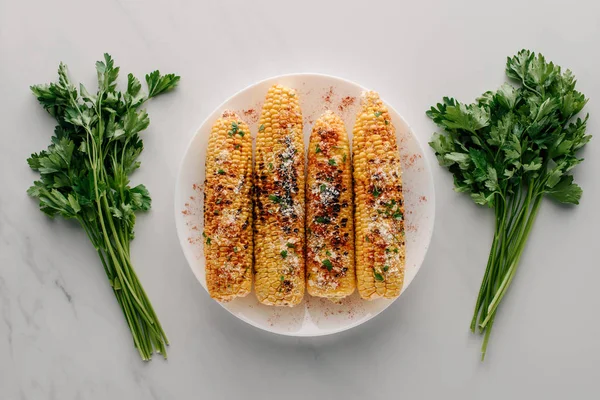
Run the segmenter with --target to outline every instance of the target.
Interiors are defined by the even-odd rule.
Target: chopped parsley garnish
[[[336,165],[336,161],[333,159],[329,159],[328,164],[332,166],[335,166]]]
[[[324,192],[326,190],[326,186],[325,184],[321,184],[320,187],[320,192]]]
[[[238,251],[238,247],[234,247],[233,250],[236,254]]]
[[[331,253],[329,250],[326,250],[326,255],[329,257],[331,257],[332,254]]]
[[[365,242],[369,243],[370,241],[369,237],[367,236],[365,236]]]
[[[393,207],[395,204],[396,203],[395,200],[392,199],[389,203],[386,203],[382,201],[381,204],[385,207],[389,209]]]
[[[393,218],[396,219],[402,219],[403,217],[403,216],[402,212],[398,211],[397,211],[393,214]]]
[[[374,113],[375,117],[377,118],[382,115],[382,112],[378,111]]]
[[[231,126],[231,130],[228,131],[228,135],[231,136],[239,132],[238,131],[239,127],[238,122],[232,122]],[[243,132],[240,132],[241,136],[243,136]],[[239,123],[241,123],[240,121]]]
[[[269,170],[272,171],[273,169],[273,165],[274,164],[270,163],[268,165]]]
[[[374,269],[374,276],[375,280],[380,281],[384,281],[384,279],[383,275],[382,275],[376,271]]]
[[[238,130],[238,134],[242,137],[244,137],[245,132],[244,134],[244,132],[240,130],[239,132]]]
[[[219,211],[217,210],[215,210],[214,213],[214,215],[219,215]]]
[[[384,272],[387,272],[389,270],[389,266],[384,266],[383,269]]]
[[[323,259],[322,265],[326,267],[328,271],[331,271],[333,267],[333,266],[330,260],[329,259],[325,259],[324,261]]]
[[[212,238],[208,237],[206,239],[206,244],[209,245],[210,245],[212,240],[210,239]]]
[[[318,217],[316,217],[315,220],[317,223],[328,224],[330,223],[330,219],[328,217],[324,217],[320,216]]]
[[[282,199],[281,197],[274,195],[269,195],[269,199],[274,203],[278,204],[281,203]]]
[[[282,250],[280,253],[281,256],[284,260],[287,257],[288,253],[286,250]]]
[[[345,163],[347,159],[347,156],[345,152],[343,155],[343,162]]]
[[[383,190],[375,186],[374,185],[373,191],[373,193],[372,191],[374,197],[378,197],[383,191]]]
[[[386,118],[385,123],[385,125],[389,125],[389,122]]]
[[[216,201],[216,204],[220,204],[222,201],[221,197],[220,199],[219,197]]]
[[[291,243],[287,243],[286,246],[289,248],[295,249],[295,244]]]
[[[222,169],[220,169],[217,171],[219,175],[224,175],[225,173],[226,172]]]
[[[318,143],[316,146],[315,154],[321,153],[322,151]]]
[[[264,124],[261,124],[258,131],[261,132],[262,132],[266,129],[265,128]]]

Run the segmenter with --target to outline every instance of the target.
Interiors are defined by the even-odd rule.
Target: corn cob
[[[252,143],[249,127],[235,113],[225,112],[212,126],[206,158],[206,174],[204,194],[204,251],[206,262],[206,281],[210,296],[219,301],[225,302],[237,297],[244,297],[251,291],[253,246],[252,231]]]
[[[343,121],[331,111],[327,111],[316,122],[311,133],[308,151],[307,198],[307,291],[313,296],[329,298],[333,301],[337,301],[353,293],[355,289],[353,215],[352,208],[352,179],[349,140]]]
[[[255,290],[258,299],[262,304],[284,306],[294,306],[302,300],[305,288],[304,231],[305,218],[304,209],[304,152],[302,116],[296,91],[276,84],[269,89],[261,114],[256,142],[255,189],[256,196],[255,211],[256,218],[255,227]]]
[[[399,295],[403,286],[405,258],[404,211],[402,188],[401,166],[394,127],[387,109],[375,91],[362,94],[361,109],[357,116],[353,132],[353,169],[355,201],[355,221],[356,265],[357,285],[360,296],[365,299],[386,298],[393,298]]]

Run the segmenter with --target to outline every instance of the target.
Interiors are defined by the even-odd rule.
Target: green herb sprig
[[[66,66],[61,63],[58,70],[58,82],[47,85],[35,85],[30,88],[40,103],[58,123],[48,149],[32,155],[27,161],[32,169],[40,173],[40,178],[28,190],[29,195],[39,200],[40,210],[50,217],[59,216],[77,221],[83,228],[98,254],[119,304],[130,328],[135,346],[143,360],[149,360],[155,351],[167,357],[166,348],[168,340],[132,265],[130,254],[130,243],[133,238],[136,212],[150,210],[151,202],[149,193],[144,185],[130,186],[129,175],[140,166],[138,158],[144,148],[139,133],[149,126],[148,114],[141,108],[146,101],[172,89],[178,84],[180,77],[172,74],[162,75],[157,70],[145,76],[149,94],[142,92],[140,81],[131,74],[128,75],[126,92],[116,90],[119,71],[110,55],[104,54],[104,60],[96,63],[98,91],[91,95],[82,83],[78,89],[69,79]]]
[[[454,177],[455,191],[469,194],[476,203],[493,208],[495,212],[495,230],[487,266],[474,311],[471,328],[485,334],[482,347],[482,361],[485,355],[497,309],[512,282],[543,197],[547,195],[561,203],[578,204],[583,190],[573,182],[572,169],[584,160],[576,154],[592,137],[585,133],[589,115],[582,119],[576,117],[588,101],[585,96],[575,89],[576,81],[572,72],[547,61],[543,55],[524,50],[506,61],[506,74],[515,85],[506,83],[495,91],[486,92],[472,104],[463,104],[452,98],[445,98],[426,113],[445,133],[433,135],[430,145],[434,150],[441,166],[448,168]]]

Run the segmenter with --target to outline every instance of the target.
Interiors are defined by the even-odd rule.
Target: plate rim
[[[270,330],[241,315],[235,314],[222,303],[215,301],[232,316],[262,331],[277,335],[296,337],[313,337],[328,336],[352,329],[369,321],[380,315],[401,297],[418,274],[428,254],[435,227],[436,207],[436,198],[432,167],[429,158],[421,142],[406,119],[389,103],[382,96],[381,101],[396,114],[408,128],[422,154],[427,167],[427,172],[429,176],[431,193],[428,200],[432,205],[431,226],[428,235],[425,250],[414,277],[409,284],[401,292],[399,296],[391,300],[385,307],[375,314],[369,315],[365,319],[354,321],[350,324],[319,333],[292,331],[278,331]],[[206,116],[190,138],[178,167],[174,191],[174,213],[175,225],[180,247],[188,265],[197,282],[208,295],[208,291],[193,270],[188,254],[183,245],[183,239],[180,233],[181,224],[180,219],[180,206],[178,202],[182,184],[181,179],[186,157],[202,127],[209,122],[212,115],[240,94],[268,81],[293,77],[322,77],[343,82],[358,87],[363,91],[370,90],[351,80],[330,74],[311,72],[302,72],[298,73],[286,73],[265,78],[246,86],[225,99]]]

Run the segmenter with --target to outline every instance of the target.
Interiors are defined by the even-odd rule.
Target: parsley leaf
[[[322,262],[323,266],[327,268],[328,271],[332,271],[333,267],[333,265],[329,259],[324,259]]]
[[[282,198],[279,196],[273,195],[269,195],[269,198],[273,203],[278,204],[282,202]]]
[[[159,71],[157,70],[149,74],[145,77],[149,90],[148,98],[151,98],[168,91],[171,90],[179,83],[180,77],[173,74],[161,75]]]
[[[578,204],[582,194],[582,190],[577,184],[573,183],[573,175],[566,175],[556,184],[552,188],[548,188],[544,191],[556,200],[562,203]]]

